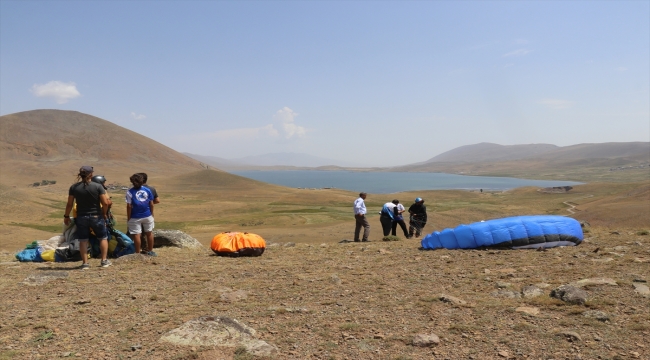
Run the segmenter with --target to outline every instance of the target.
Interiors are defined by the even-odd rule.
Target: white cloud
[[[47,97],[54,98],[57,103],[63,104],[81,95],[78,91],[74,82],[66,83],[59,81],[51,81],[45,84],[34,84],[30,90],[36,97]]]
[[[618,67],[614,69],[616,70],[614,71],[623,72],[629,70],[625,67]]]
[[[521,48],[505,54],[501,56],[503,57],[520,56],[524,56],[532,52],[532,50]]]
[[[289,139],[293,137],[301,137],[306,134],[306,130],[304,127],[296,125],[294,122],[294,120],[299,114],[295,112],[291,109],[287,107],[283,107],[282,109],[278,110],[274,116],[274,119],[279,122],[285,138]]]
[[[147,117],[143,114],[136,114],[135,112],[131,112],[131,117],[136,120],[141,120],[146,118]]]
[[[571,107],[575,104],[575,102],[566,100],[558,99],[553,99],[548,98],[538,101],[538,103],[544,105],[549,108],[554,110],[558,110],[565,109]]]

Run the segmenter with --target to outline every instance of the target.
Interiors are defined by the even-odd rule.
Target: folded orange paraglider
[[[240,256],[258,256],[262,255],[265,249],[265,240],[259,235],[250,233],[232,232],[226,232],[216,235],[212,240],[211,245],[211,249],[219,256],[239,257]]]

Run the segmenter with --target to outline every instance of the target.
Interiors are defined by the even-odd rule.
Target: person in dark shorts
[[[76,201],[77,212],[75,223],[77,230],[77,234],[82,261],[80,269],[84,270],[89,268],[88,259],[88,244],[91,228],[100,243],[101,263],[101,267],[108,267],[112,263],[107,259],[108,249],[108,240],[106,226],[107,213],[109,206],[109,201],[105,189],[101,184],[91,181],[93,174],[93,167],[89,166],[82,166],[77,176],[77,182],[70,187],[68,198],[64,215],[64,224],[69,225],[71,221],[70,214]]]
[[[423,229],[427,222],[427,212],[426,207],[423,199],[418,197],[413,204],[409,207],[408,211],[410,215],[409,230],[409,235],[413,236],[415,232],[415,237],[419,237]]]

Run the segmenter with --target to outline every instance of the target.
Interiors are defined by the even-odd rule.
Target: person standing
[[[148,176],[146,173],[137,173],[140,174],[142,176],[144,181],[143,186],[145,186],[148,188],[149,188],[153,195],[153,201],[154,205],[157,204],[161,203],[160,202],[157,192],[155,188],[147,184]]]
[[[409,207],[408,211],[410,215],[409,230],[409,235],[413,236],[415,231],[415,237],[419,237],[423,229],[427,222],[427,212],[426,207],[422,198],[418,197],[413,204]]]
[[[368,221],[366,217],[367,212],[364,200],[366,199],[368,193],[362,192],[359,194],[359,198],[356,199],[354,203],[354,214],[356,222],[354,237],[354,242],[359,242],[360,231],[363,226],[364,229],[363,237],[361,241],[366,242],[368,241],[370,226]]]
[[[150,189],[142,185],[144,182],[141,174],[137,173],[129,177],[133,187],[126,192],[127,214],[128,230],[134,237],[135,253],[139,254],[141,250],[141,234],[144,233],[147,239],[147,255],[153,256],[157,256],[153,249],[154,241],[152,231],[154,227],[154,210],[153,195]]]
[[[79,170],[77,177],[77,182],[69,188],[69,193],[64,216],[64,221],[65,225],[69,225],[71,221],[70,216],[75,201],[77,213],[75,220],[75,224],[77,227],[77,235],[82,262],[80,269],[84,270],[89,268],[88,259],[88,245],[91,228],[100,243],[101,262],[100,266],[105,268],[113,264],[107,259],[108,249],[108,241],[106,227],[107,214],[110,203],[107,196],[106,191],[102,185],[96,182],[90,181],[93,177],[93,167],[89,166],[82,166]]]
[[[399,224],[406,238],[409,239],[411,238],[410,234],[407,231],[406,225],[402,214],[406,211],[403,205],[398,202],[400,201],[396,199],[391,202],[395,205],[393,209],[394,214],[392,223],[391,225],[392,235],[396,237],[396,233],[397,225]]]
[[[391,230],[395,215],[395,211],[396,205],[392,202],[388,202],[383,205],[382,210],[380,213],[380,221],[382,228],[384,237],[390,235]]]

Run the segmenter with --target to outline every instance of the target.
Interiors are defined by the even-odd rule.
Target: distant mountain
[[[650,142],[628,142],[620,143],[581,144],[562,147],[546,144],[516,145],[506,146],[486,143],[464,146],[446,152],[424,162],[391,168],[389,171],[437,172],[482,175],[515,176],[520,177],[539,178],[560,172],[564,174],[572,174],[573,179],[607,179],[606,173],[620,169],[650,169]]]
[[[284,166],[307,167],[315,167],[328,166],[332,165],[337,166],[352,167],[354,164],[344,161],[337,160],[319,157],[301,153],[284,152],[280,153],[272,153],[254,156],[249,156],[240,158],[230,159],[229,161],[239,164],[245,165],[264,166]]]
[[[503,161],[515,160],[525,158],[550,152],[559,148],[558,146],[550,144],[536,144],[514,145],[501,145],[490,143],[481,143],[477,144],[463,146],[447,151],[421,163],[422,164],[438,162],[466,162]]]
[[[205,164],[218,168],[223,168],[236,167],[238,164],[232,161],[222,158],[214,156],[207,156],[188,153],[182,153],[189,157],[199,161]]]

